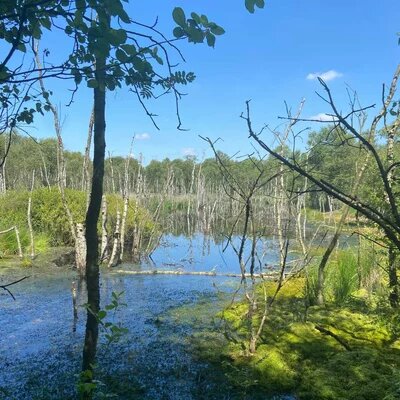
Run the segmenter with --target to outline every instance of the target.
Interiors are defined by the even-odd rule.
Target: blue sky
[[[357,91],[364,106],[380,102],[382,82],[389,82],[399,60],[400,48],[397,43],[399,30],[400,2],[393,0],[378,1],[374,0],[333,1],[311,0],[268,0],[263,10],[258,10],[252,15],[245,10],[244,1],[179,0],[141,0],[129,2],[130,15],[140,21],[151,23],[158,16],[160,30],[168,34],[173,28],[171,13],[174,6],[182,6],[188,14],[192,11],[208,15],[209,19],[224,27],[226,34],[219,37],[214,50],[206,46],[182,43],[180,47],[186,58],[186,63],[181,63],[181,69],[195,72],[197,79],[187,89],[181,104],[181,114],[186,132],[177,131],[173,97],[166,97],[149,104],[150,110],[159,115],[157,122],[161,129],[157,131],[146,116],[134,96],[125,90],[109,93],[107,101],[107,150],[115,155],[127,155],[132,135],[136,135],[135,154],[143,153],[145,160],[180,157],[194,152],[200,159],[211,154],[198,135],[221,138],[220,149],[228,153],[251,151],[244,122],[239,118],[246,100],[251,99],[254,124],[261,127],[265,122],[273,128],[281,123],[276,117],[285,114],[284,100],[296,110],[302,97],[306,99],[302,117],[311,117],[330,110],[314,93],[320,86],[312,74],[328,73],[327,80],[341,109],[347,110],[346,84]],[[63,119],[63,133],[66,149],[84,151],[92,96],[91,90],[81,87],[72,106],[65,107],[70,98],[65,84],[48,81],[47,86],[54,91],[54,101],[59,105]],[[29,132],[36,137],[54,136],[51,115],[36,120]],[[50,35],[42,45],[54,52],[61,51],[60,39]]]

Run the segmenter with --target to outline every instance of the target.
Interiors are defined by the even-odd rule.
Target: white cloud
[[[339,78],[343,76],[343,74],[334,70],[328,70],[330,71],[322,72],[309,73],[306,78],[308,80],[317,80],[315,79],[320,78],[323,80],[327,82],[337,78]]]
[[[185,156],[195,156],[196,154],[196,152],[194,148],[190,147],[186,148],[183,148],[182,150],[182,154]]]
[[[311,116],[307,119],[314,120],[322,122],[333,122],[338,120],[333,116],[329,115],[325,113],[319,113],[319,114],[312,116]]]
[[[135,134],[135,139],[138,140],[146,140],[150,139],[150,135],[147,133],[138,133],[140,134]]]

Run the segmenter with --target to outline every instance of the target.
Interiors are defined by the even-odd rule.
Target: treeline
[[[175,195],[198,194],[202,192],[209,194],[216,194],[221,191],[230,191],[225,185],[225,178],[220,169],[219,164],[214,157],[200,161],[188,156],[186,159],[175,159],[153,160],[147,165],[142,165],[139,159],[132,158],[129,163],[128,179],[131,192],[138,193]],[[32,179],[32,171],[36,171],[35,185],[38,187],[57,186],[59,181],[58,150],[57,140],[50,138],[37,140],[15,133],[11,137],[12,142],[5,162],[0,172],[0,192],[11,190],[30,190]],[[346,138],[334,131],[327,135],[328,128],[313,133],[308,137],[311,150],[306,154],[299,153],[292,155],[299,164],[306,164],[310,171],[316,171],[320,178],[333,183],[346,192],[351,187],[363,150],[356,146],[342,146],[341,144]],[[250,185],[257,176],[260,165],[271,172],[278,169],[278,163],[269,157],[261,161],[251,156],[239,158],[231,158],[225,153],[218,151],[218,157],[229,167],[229,171],[244,185]],[[66,187],[77,190],[85,190],[84,153],[64,150]],[[109,193],[122,193],[124,186],[126,157],[113,156],[106,159],[105,174],[105,190]],[[379,187],[374,180],[376,176],[372,162],[358,193],[359,197],[370,196],[380,197]],[[328,197],[309,187],[309,206],[326,210],[333,206]],[[0,139],[0,155],[4,156],[10,137],[2,135]],[[301,178],[297,178],[297,191],[304,186]],[[270,190],[266,186],[265,194]]]

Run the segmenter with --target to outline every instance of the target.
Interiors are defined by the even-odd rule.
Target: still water
[[[127,304],[111,316],[111,320],[121,324],[130,331],[117,343],[107,346],[102,333],[100,341],[98,359],[99,388],[106,387],[107,393],[117,393],[119,399],[163,399],[167,400],[268,398],[260,392],[256,397],[236,393],[235,389],[216,365],[211,365],[195,356],[192,351],[193,339],[219,328],[216,314],[231,298],[231,293],[238,288],[238,279],[225,277],[157,275],[146,276],[132,275],[103,270],[101,276],[101,292],[102,306],[111,303],[111,292],[124,292],[123,302]],[[68,269],[54,269],[35,267],[28,270],[2,269],[0,277],[2,282],[28,274],[30,278],[13,287],[14,301],[3,293],[0,297],[0,360],[1,364],[0,383],[0,399],[75,399],[76,393],[75,384],[80,367],[85,324],[85,310],[82,306],[86,300],[84,285],[77,284],[78,320],[74,319],[71,288],[73,282],[77,282],[76,272]],[[221,273],[239,272],[235,252],[229,248],[224,251],[224,242],[200,234],[190,237],[166,235],[149,262],[140,265],[124,264],[117,269],[125,270],[152,269],[207,271],[214,270]],[[259,244],[260,267],[278,262],[274,244],[271,240]]]

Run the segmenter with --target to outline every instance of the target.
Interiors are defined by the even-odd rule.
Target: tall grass
[[[317,287],[318,269],[318,265],[312,264],[307,267],[305,273],[306,271],[305,277],[306,277],[304,289],[304,298],[307,306],[313,305],[317,303]]]
[[[333,300],[337,305],[344,305],[350,298],[353,292],[355,292],[358,288],[358,266],[356,254],[352,250],[349,249],[345,250],[338,250],[336,254],[336,259],[331,262],[328,268],[327,289],[330,293]]]

